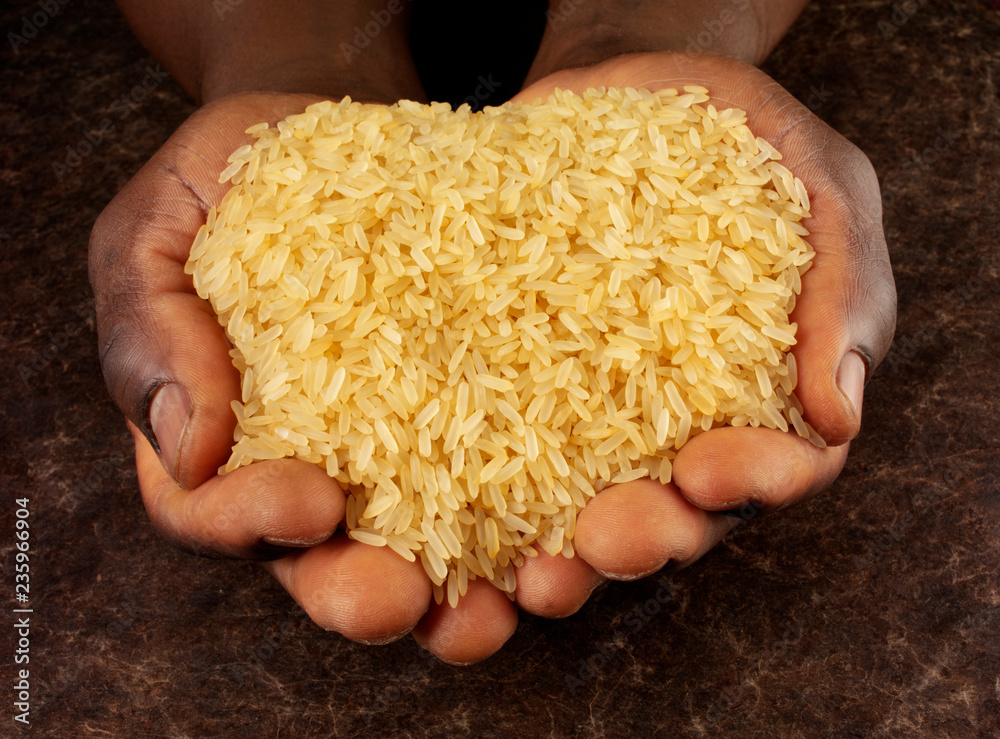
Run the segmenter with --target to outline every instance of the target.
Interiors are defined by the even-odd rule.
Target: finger
[[[691,562],[701,556],[723,536],[731,524],[698,508],[680,495],[675,486],[646,479],[608,487],[590,501],[579,517],[574,542],[577,553],[599,573],[611,579],[632,580],[651,574],[662,568],[668,561]]]
[[[151,521],[161,535],[175,545],[199,555],[258,559],[281,556],[291,548],[311,546],[326,540],[333,534],[344,515],[345,496],[335,481],[317,466],[293,460],[275,460],[256,463],[221,476],[214,476],[195,490],[181,489],[165,471],[149,443],[133,424],[129,424],[136,446],[136,462],[142,498]]]
[[[516,604],[527,612],[548,618],[561,618],[571,615],[579,610],[597,587],[606,580],[599,574],[580,556],[567,558],[561,554],[551,556],[541,550],[536,558],[527,558],[516,574]]]
[[[432,603],[426,614],[412,632],[419,645],[436,655],[440,660],[457,665],[465,665],[483,660],[498,651],[514,633],[517,625],[517,610],[506,594],[484,579],[478,579],[469,582],[466,594],[460,598],[456,607],[451,607],[446,601],[441,604]]]
[[[425,613],[432,600],[431,584],[419,562],[408,562],[388,548],[371,546],[348,539],[343,533],[315,547],[264,565],[307,613],[313,621],[323,629],[335,631],[352,640],[372,644],[388,643],[409,633]]]
[[[191,280],[183,271],[190,247],[211,206],[219,203],[228,186],[216,181],[231,151],[250,140],[242,131],[257,121],[276,121],[315,98],[285,96],[247,95],[200,111],[190,118],[119,194],[98,219],[91,237],[89,270],[96,301],[101,362],[111,394],[128,419],[142,431],[161,455],[166,470],[188,490],[209,479],[228,456],[235,419],[229,403],[239,397],[239,379],[229,355],[229,345],[209,305],[196,296]]]
[[[678,453],[673,465],[673,480],[683,496],[693,505],[706,510],[720,510],[733,509],[753,503],[770,510],[786,506],[815,494],[832,484],[845,463],[849,445],[820,448],[794,434],[766,428],[737,428],[725,427],[707,431],[692,438]]]

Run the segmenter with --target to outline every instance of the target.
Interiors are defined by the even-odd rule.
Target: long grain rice
[[[471,578],[484,577],[512,594],[515,566],[540,549],[572,556],[576,517],[588,499],[607,485],[650,476],[667,483],[675,454],[691,435],[725,424],[789,428],[821,444],[794,397],[795,367],[788,354],[797,327],[788,320],[812,255],[801,222],[809,216],[806,189],[778,160],[781,154],[751,133],[741,110],[716,111],[702,87],[680,91],[592,90],[582,95],[559,90],[542,104],[510,103],[480,112],[404,101],[392,106],[322,102],[277,124],[247,129],[256,141],[235,151],[221,179],[234,184],[194,242],[188,267],[200,296],[211,301],[233,344],[232,357],[244,380],[229,471],[257,460],[292,456],[324,467],[349,491],[347,518],[350,537],[421,561],[439,600],[455,604]]]

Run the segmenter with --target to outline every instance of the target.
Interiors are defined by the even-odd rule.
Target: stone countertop
[[[577,615],[558,622],[526,616],[500,655],[463,669],[438,663],[408,638],[384,647],[364,647],[317,628],[266,573],[253,564],[200,560],[171,549],[151,529],[140,502],[129,441],[101,378],[85,260],[89,229],[103,206],[194,108],[172,79],[158,80],[148,93],[135,86],[158,70],[109,3],[79,0],[68,3],[16,2],[3,10],[0,166],[3,381],[0,385],[0,522],[4,587],[13,590],[14,499],[31,499],[31,731],[35,736],[325,736],[377,735],[982,737],[1000,735],[1000,509],[996,388],[1000,382],[1000,208],[1000,100],[1000,9],[986,0],[928,4],[831,0],[811,4],[765,69],[871,156],[883,184],[886,228],[899,292],[899,324],[894,350],[868,386],[863,430],[835,487],[808,503],[750,522],[689,570],[602,589]],[[13,594],[4,596],[1,736],[18,735],[11,699],[16,667]],[[107,116],[112,119],[101,140],[86,146]]]

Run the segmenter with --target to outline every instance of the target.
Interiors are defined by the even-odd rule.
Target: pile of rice
[[[572,556],[575,521],[588,500],[604,486],[649,477],[668,482],[675,453],[692,435],[724,424],[776,427],[822,442],[803,420],[795,394],[795,325],[788,319],[813,252],[802,237],[810,203],[802,183],[780,164],[778,151],[749,131],[743,111],[714,109],[704,88],[685,87],[682,92],[620,89],[556,93],[542,104],[509,103],[477,113],[440,104],[367,105],[350,101],[318,103],[270,128],[264,123],[247,130],[257,140],[235,152],[221,178],[234,184],[195,239],[188,268],[200,296],[210,300],[234,346],[232,356],[243,377],[230,470],[260,460],[293,457],[322,466],[348,490],[347,525],[350,538],[421,561],[441,600],[455,604],[473,578],[485,577],[512,594],[515,565],[542,550]]]

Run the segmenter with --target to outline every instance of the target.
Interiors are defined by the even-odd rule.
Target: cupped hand
[[[431,582],[419,563],[407,562],[387,548],[376,548],[348,539],[343,530],[345,492],[320,467],[291,459],[258,462],[223,475],[217,472],[230,456],[236,420],[229,404],[240,397],[240,379],[229,355],[229,343],[210,305],[198,297],[184,268],[192,243],[212,206],[219,204],[229,185],[217,182],[231,152],[252,140],[244,130],[262,121],[274,123],[318,100],[314,96],[253,93],[226,97],[202,107],[167,142],[104,211],[94,228],[90,250],[90,275],[96,298],[101,361],[110,392],[126,415],[135,441],[138,477],[143,501],[154,527],[172,544],[199,555],[266,560],[265,566],[318,625],[364,643],[385,643],[413,631],[419,642],[449,663],[475,662],[499,650],[517,624],[516,609],[507,596],[485,581],[472,583],[457,609],[433,601]]]
[[[870,162],[861,151],[822,122],[775,81],[752,66],[727,57],[706,54],[652,53],[621,56],[593,66],[560,70],[531,84],[516,97],[525,102],[546,98],[556,87],[580,92],[594,87],[675,88],[692,85],[706,86],[716,109],[739,108],[747,113],[748,127],[783,153],[783,164],[802,180],[810,194],[812,218],[804,223],[816,254],[791,318],[799,325],[794,351],[800,379],[796,392],[805,410],[804,416],[827,444],[822,448],[794,434],[765,428],[717,428],[693,437],[677,454],[672,484],[662,485],[648,480],[609,487],[592,499],[580,516],[574,543],[578,557],[570,577],[560,578],[559,571],[571,565],[539,557],[519,572],[518,603],[527,610],[544,615],[561,615],[584,603],[599,578],[634,579],[659,570],[669,561],[685,566],[709,551],[740,518],[716,512],[742,508],[746,516],[798,502],[830,486],[844,466],[850,442],[860,429],[864,382],[888,351],[895,325],[895,292],[881,222],[881,203],[877,180]]]
[[[235,419],[229,403],[240,396],[239,378],[230,358],[228,342],[209,305],[198,297],[184,269],[192,241],[212,205],[220,201],[228,186],[217,181],[231,151],[250,140],[244,130],[255,122],[279,119],[311,102],[307,95],[239,95],[214,102],[194,113],[112,201],[96,222],[90,244],[90,277],[95,294],[101,363],[111,395],[125,414],[136,438],[139,475],[144,502],[155,526],[169,541],[197,553],[220,556],[252,556],[267,554],[273,547],[327,539],[341,514],[344,496],[304,465],[270,464],[222,478],[215,473],[229,456]],[[293,511],[301,520],[284,520]],[[305,515],[309,507],[320,515]]]
[[[169,541],[186,550],[207,556],[270,559],[319,545],[323,567],[322,578],[301,559],[270,567],[318,623],[355,639],[382,640],[410,629],[427,610],[431,588],[418,564],[408,563],[390,552],[351,542],[337,528],[344,518],[345,495],[336,482],[319,467],[290,459],[261,462],[220,476],[217,472],[229,457],[236,420],[229,403],[240,398],[240,379],[230,357],[228,341],[209,304],[199,298],[184,270],[192,242],[211,206],[218,204],[229,186],[217,182],[231,152],[252,140],[244,130],[260,121],[276,122],[316,101],[314,96],[254,93],[230,96],[205,105],[181,127],[106,208],[95,225],[90,246],[90,274],[96,300],[101,361],[110,392],[127,417],[135,440],[138,477],[143,500],[153,525]]]

